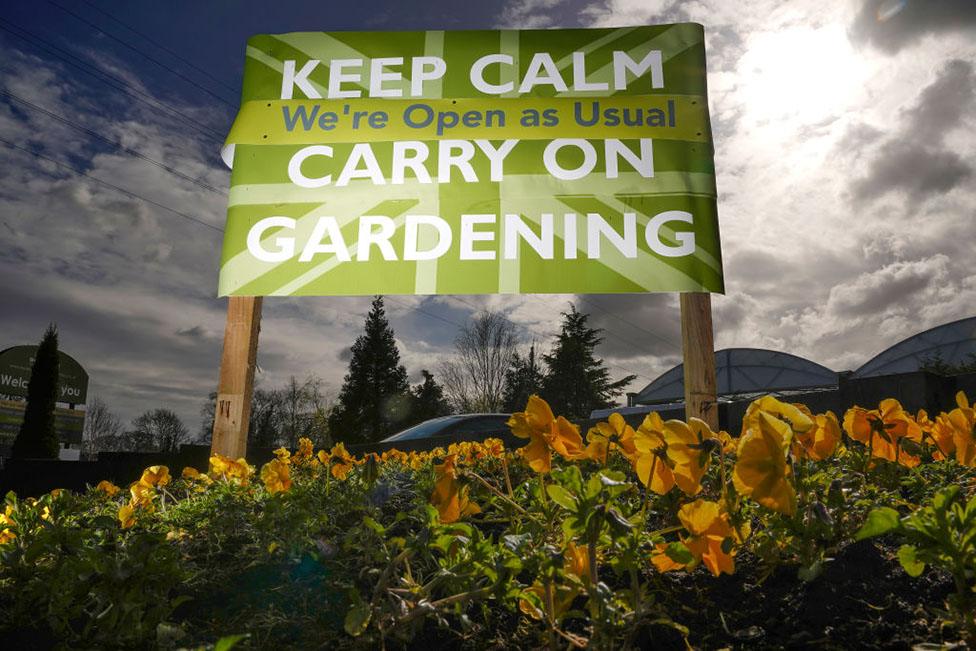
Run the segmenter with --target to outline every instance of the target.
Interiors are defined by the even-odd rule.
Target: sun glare
[[[739,73],[742,79],[741,96],[746,104],[747,116],[755,123],[780,121],[795,127],[819,122],[850,106],[865,77],[867,67],[855,54],[843,27],[839,25],[828,25],[817,29],[801,27],[759,34],[750,40],[747,51],[739,64]]]

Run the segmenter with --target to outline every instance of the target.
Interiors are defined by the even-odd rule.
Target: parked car
[[[502,438],[510,436],[510,430],[506,424],[511,414],[497,413],[477,413],[445,416],[427,420],[382,440],[381,443],[398,443],[433,438],[444,438],[449,437],[456,441],[471,440],[480,440],[490,437],[497,437]]]

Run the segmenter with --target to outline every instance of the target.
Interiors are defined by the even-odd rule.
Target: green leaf
[[[618,471],[611,471],[604,470],[599,473],[600,480],[603,486],[614,486],[629,485],[624,474]]]
[[[961,489],[960,485],[953,485],[940,491],[934,496],[932,501],[933,507],[936,511],[944,511],[950,503],[954,500]]]
[[[236,634],[238,635],[233,635],[221,637],[216,643],[214,647],[214,651],[228,651],[238,644],[240,642],[250,637],[250,634]]]
[[[354,604],[345,617],[344,626],[344,630],[351,636],[356,637],[362,634],[366,629],[371,618],[371,609],[369,603],[360,601]]]
[[[599,476],[600,475],[591,475],[586,483],[585,496],[588,499],[592,499],[599,495],[600,492],[603,485]]]
[[[503,545],[512,552],[519,553],[527,544],[531,542],[531,534],[509,534],[502,537]]]
[[[688,548],[682,542],[672,542],[665,549],[665,554],[673,561],[685,565],[691,563],[694,559],[694,557]]]
[[[816,560],[810,565],[799,568],[797,575],[800,580],[806,582],[810,582],[812,581],[822,574],[824,567],[822,561]]]
[[[571,511],[575,511],[577,507],[577,500],[569,491],[561,486],[553,484],[546,485],[546,490],[550,498],[559,505]]]
[[[611,507],[606,510],[606,519],[611,526],[615,526],[622,530],[628,530],[632,529],[634,525],[628,520],[618,511],[614,508]]]
[[[925,563],[917,558],[917,551],[915,547],[911,545],[905,544],[900,547],[897,554],[899,561],[906,573],[913,577],[917,577],[922,574],[925,568]]]
[[[871,511],[868,515],[865,523],[857,532],[854,537],[855,540],[860,540],[881,535],[900,527],[900,515],[895,509],[888,507],[882,507]]]
[[[91,522],[91,527],[98,529],[109,529],[114,531],[118,526],[118,520],[115,518],[107,516],[97,516]]]
[[[363,520],[363,524],[365,525],[376,533],[381,536],[385,534],[386,529],[379,523],[369,516],[364,516]]]

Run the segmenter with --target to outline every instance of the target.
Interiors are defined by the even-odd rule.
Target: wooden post
[[[220,454],[234,459],[245,456],[250,413],[262,303],[262,297],[244,297],[233,296],[229,298],[212,439],[211,454]]]
[[[716,390],[716,378],[710,293],[680,293],[681,330],[682,334],[685,411],[686,418],[696,417],[706,422],[713,431],[718,431],[718,410]]]

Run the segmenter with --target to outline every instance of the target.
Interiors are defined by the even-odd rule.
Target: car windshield
[[[445,416],[425,421],[386,439],[382,442],[390,442],[426,438],[435,435],[452,424],[465,419],[465,416]]]

